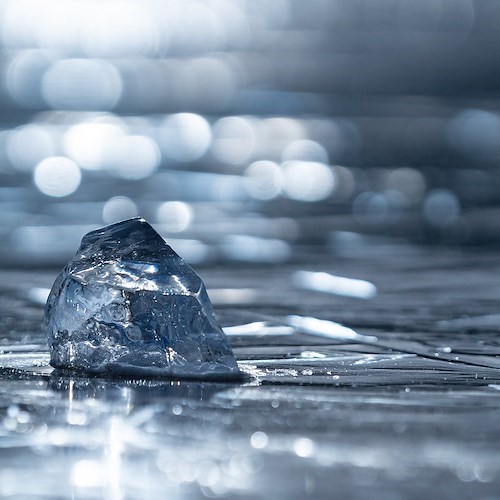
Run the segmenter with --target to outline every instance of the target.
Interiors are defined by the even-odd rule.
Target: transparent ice
[[[114,224],[89,233],[83,238],[80,248],[55,281],[45,307],[45,327],[47,332],[52,366],[95,373],[114,373],[127,376],[143,375],[209,379],[230,379],[240,377],[239,368],[224,333],[217,322],[203,282],[190,266],[186,264],[145,220],[136,218]]]

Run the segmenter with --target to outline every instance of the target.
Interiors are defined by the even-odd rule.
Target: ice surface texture
[[[238,366],[225,335],[217,322],[203,282],[190,266],[186,264],[144,219],[134,218],[93,231],[84,236],[80,248],[55,281],[45,307],[45,324],[51,356],[51,365],[57,368],[75,369],[93,373],[111,373],[128,376],[163,376],[208,379],[232,379],[241,377]]]

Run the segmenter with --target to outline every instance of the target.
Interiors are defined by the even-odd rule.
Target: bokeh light
[[[84,12],[86,19],[81,24],[81,41],[83,50],[89,57],[102,58],[116,58],[126,56],[143,56],[154,54],[157,50],[160,36],[159,27],[151,11],[139,3],[130,1],[115,2],[105,1],[88,4]]]
[[[104,204],[102,217],[104,224],[109,224],[130,218],[138,216],[138,208],[134,201],[127,197],[123,196],[117,196],[111,198]]]
[[[190,226],[193,218],[193,212],[190,206],[186,203],[178,201],[173,201],[169,202],[165,202],[158,207],[157,214],[157,220],[167,232],[176,233],[184,231]]]
[[[39,109],[45,105],[45,100],[42,94],[41,83],[43,76],[51,65],[56,59],[53,54],[45,50],[26,50],[18,54],[12,58],[8,65],[6,75],[6,87],[12,99],[21,107]]]
[[[43,97],[48,106],[54,109],[81,110],[108,110],[114,108],[121,96],[122,90],[122,84],[121,77],[117,69],[108,61],[93,59],[66,59],[55,62],[43,75],[41,86]]]
[[[0,3],[0,44],[4,54],[0,100],[4,114],[0,136],[0,191],[5,203],[2,230],[9,234],[20,220],[33,226],[42,218],[49,224],[101,223],[138,213],[158,221],[167,233],[186,232],[192,240],[209,244],[211,257],[229,255],[210,240],[205,214],[212,213],[214,238],[241,236],[286,238],[277,221],[293,221],[299,241],[322,241],[322,234],[340,230],[466,242],[471,237],[448,236],[469,226],[493,239],[492,214],[497,203],[499,178],[495,162],[500,153],[500,115],[496,106],[487,57],[478,56],[490,40],[477,33],[494,33],[482,8],[472,0],[369,2],[358,2],[349,7],[337,3],[314,2],[307,8],[289,0],[263,2],[124,0],[6,0]],[[63,171],[69,178],[64,187],[47,186],[59,176],[43,173],[55,158],[64,158],[75,165]],[[475,208],[488,214],[484,226],[471,223]],[[474,72],[460,65],[460,57],[474,62]],[[321,225],[302,222],[321,214]],[[76,189],[79,196],[59,201]],[[464,100],[463,88],[472,89]]]
[[[222,242],[222,250],[227,259],[236,261],[249,262],[271,263],[284,262],[290,257],[291,252],[290,245],[286,242],[282,240],[274,238],[265,238],[243,235],[229,235]]]
[[[77,164],[70,159],[65,157],[56,156],[47,158],[42,161],[35,167],[34,174],[34,182],[37,188],[43,193],[49,196],[56,197],[62,197],[70,195],[78,189],[81,179],[81,173]]]
[[[282,162],[295,160],[302,161],[311,161],[321,163],[328,164],[329,160],[327,151],[322,145],[315,141],[305,139],[292,142],[285,148],[282,154]]]
[[[358,220],[364,223],[378,225],[386,223],[390,214],[390,206],[389,201],[383,193],[369,192],[364,192],[357,196],[353,203],[353,213]]]
[[[282,172],[278,164],[270,161],[258,161],[251,164],[245,171],[245,185],[250,195],[255,198],[261,200],[270,200],[276,197],[280,194],[282,186]]]
[[[459,201],[455,194],[446,189],[437,189],[428,193],[424,202],[423,211],[425,219],[432,225],[440,227],[448,226],[455,222],[460,214],[461,209]]]
[[[251,122],[247,119],[243,117],[225,117],[216,122],[213,129],[213,142],[211,150],[215,158],[222,162],[233,165],[237,165],[247,162],[251,157],[253,153],[255,145],[255,137],[253,128]]]
[[[149,137],[138,135],[126,135],[113,138],[109,147],[109,163],[107,167],[112,174],[125,179],[136,180],[147,178],[155,172],[159,165],[161,157],[160,151],[156,143]]]
[[[500,117],[496,114],[490,112],[477,109],[469,109],[459,113],[450,123],[449,132],[449,139],[451,143],[457,150],[470,156],[499,154],[500,150]]]
[[[35,124],[29,124],[17,128],[8,135],[6,149],[10,161],[19,171],[28,172],[32,171],[36,164],[48,157],[53,156],[56,152],[56,145],[52,134],[43,126]]]
[[[206,152],[211,144],[212,136],[210,125],[206,119],[199,115],[191,113],[180,113],[166,117],[159,133],[159,138],[162,151],[166,158],[170,158],[174,160],[186,162],[195,160],[203,156]]]
[[[108,152],[109,145],[113,143],[116,139],[125,136],[125,130],[121,125],[117,123],[92,120],[92,121],[76,124],[70,127],[64,135],[63,144],[65,153],[79,164],[83,169],[94,170],[98,170],[102,168],[106,162],[106,156]]]
[[[407,167],[403,167],[394,170],[388,174],[386,182],[388,189],[396,190],[400,192],[413,202],[418,202],[423,196],[426,190],[426,183],[422,173],[415,169]]]
[[[304,124],[297,119],[286,117],[275,117],[262,120],[259,124],[257,132],[261,146],[257,152],[261,154],[265,154],[269,159],[279,159],[286,147],[295,141],[305,139],[307,135]]]
[[[334,199],[339,202],[344,203],[348,202],[350,200],[356,189],[356,180],[352,171],[348,168],[341,166],[338,165],[334,166],[334,170],[336,182],[334,189]]]
[[[292,199],[309,202],[313,202],[325,199],[331,194],[335,186],[335,177],[333,171],[327,166],[321,163],[316,162],[296,161],[289,161],[282,164],[283,176],[283,189],[285,194]]]

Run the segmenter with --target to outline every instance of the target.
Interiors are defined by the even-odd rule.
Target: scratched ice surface
[[[54,271],[1,271],[0,324],[2,330],[0,364],[0,497],[19,499],[48,498],[101,499],[163,498],[184,499],[221,498],[229,499],[386,498],[496,499],[500,490],[500,397],[498,297],[500,290],[495,270],[500,269],[500,260],[494,252],[463,253],[402,246],[381,247],[371,244],[368,252],[341,256],[319,254],[278,267],[206,267],[199,269],[218,317],[227,334],[240,367],[251,378],[239,383],[155,379],[115,380],[57,371],[51,367],[43,333],[38,329],[46,292],[54,277]]]
[[[49,296],[45,310],[45,328],[48,336],[52,367],[76,369],[94,373],[115,373],[123,375],[162,375],[198,378],[239,378],[239,369],[223,332],[218,324],[202,281],[147,222],[139,217],[111,225],[86,234],[75,256],[56,279]]]

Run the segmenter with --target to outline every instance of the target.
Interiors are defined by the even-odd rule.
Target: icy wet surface
[[[76,254],[56,279],[46,303],[43,327],[47,333],[52,367],[81,370],[90,373],[110,373],[123,376],[160,376],[205,379],[240,379],[241,375],[226,338],[217,321],[203,283],[193,270],[162,238],[144,219],[135,218],[110,225],[86,234]]]
[[[260,268],[230,267],[200,270],[216,311],[231,342],[241,369],[251,377],[242,384],[154,380],[117,380],[71,375],[53,370],[39,325],[42,313],[41,296],[54,278],[54,272],[1,271],[0,410],[0,495],[16,498],[163,498],[168,490],[169,498],[329,498],[333,490],[339,498],[496,498],[500,489],[500,395],[498,299],[500,292],[497,275],[500,259],[492,253],[465,254],[417,249],[399,252],[392,247],[390,260],[376,251],[360,260],[317,255],[306,264]],[[373,282],[377,292],[371,299],[360,299],[295,285],[298,270]]]

